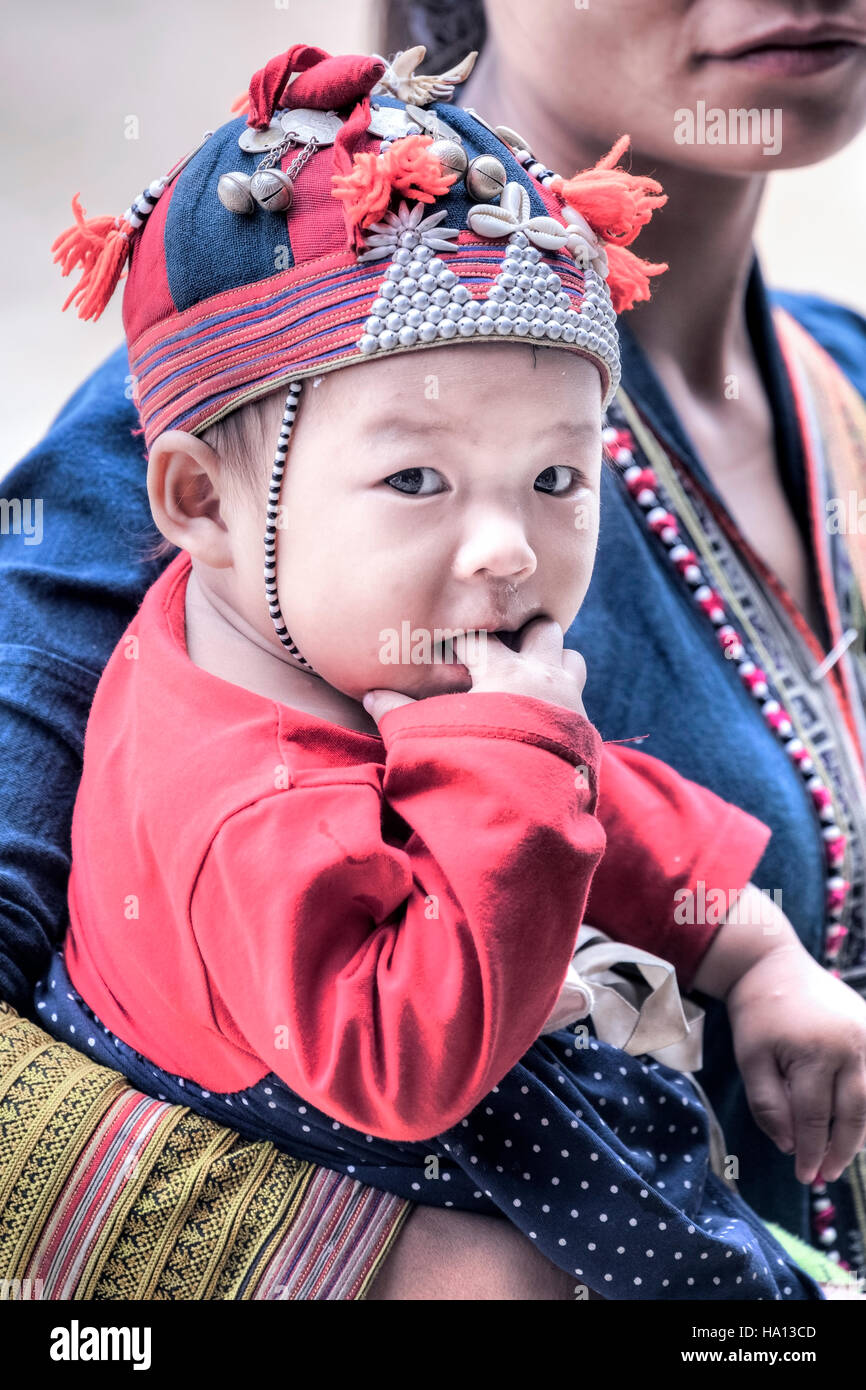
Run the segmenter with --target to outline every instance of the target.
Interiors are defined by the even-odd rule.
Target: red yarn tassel
[[[356,154],[348,174],[335,174],[332,178],[332,196],[342,200],[348,229],[356,245],[360,229],[379,221],[387,210],[394,191],[411,200],[429,204],[446,193],[458,176],[455,171],[444,168],[436,156],[428,153],[433,141],[429,135],[411,135],[394,142],[380,156],[366,151]]]
[[[660,274],[668,269],[667,263],[653,263],[643,260],[623,246],[609,243],[605,247],[609,269],[607,280],[614,312],[618,314],[633,307],[636,302],[649,300],[650,296],[649,277]]]
[[[568,180],[558,177],[549,186],[567,203],[583,216],[593,230],[607,242],[627,246],[636,238],[641,227],[649,222],[654,211],[668,200],[657,180],[642,176],[637,176],[615,166],[630,145],[630,135],[623,135],[603,158],[592,168],[578,173]]]
[[[122,275],[130,252],[132,227],[121,217],[104,216],[86,220],[77,193],[71,201],[75,224],[59,235],[52,245],[55,263],[60,263],[64,277],[80,266],[84,270],[81,278],[63,305],[64,312],[73,302],[77,303],[79,317],[85,320],[98,318],[108,303]]]

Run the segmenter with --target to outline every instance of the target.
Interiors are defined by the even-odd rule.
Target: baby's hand
[[[796,1151],[796,1177],[805,1184],[814,1181],[819,1172],[824,1180],[835,1180],[866,1141],[866,1001],[797,947],[772,950],[744,973],[726,996],[736,1055],[755,1121],[786,1154]]]
[[[487,633],[483,642],[461,635],[452,638],[454,654],[469,672],[472,682],[472,692],[500,692],[526,695],[565,707],[586,717],[581,695],[587,674],[584,659],[578,652],[564,647],[562,627],[554,620],[538,617],[528,622],[516,635],[516,646],[513,650],[492,633]],[[378,723],[389,710],[413,702],[412,698],[392,690],[378,689],[367,693],[363,700],[364,707]]]
[[[564,647],[562,627],[552,619],[537,617],[528,622],[518,633],[514,651],[491,632],[481,648],[463,637],[454,637],[454,652],[469,671],[472,681],[472,692],[499,692],[527,695],[574,711],[586,717],[582,696],[586,675],[585,659],[576,651]]]

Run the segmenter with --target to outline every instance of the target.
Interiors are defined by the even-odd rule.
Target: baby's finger
[[[830,1147],[821,1164],[821,1173],[826,1180],[835,1181],[866,1142],[866,1069],[862,1058],[853,1060],[841,1068],[836,1075],[834,1093],[833,1123]]]
[[[570,672],[579,682],[582,691],[586,678],[586,663],[581,653],[571,648],[564,648],[562,654],[562,663],[563,669]]]
[[[507,663],[512,654],[511,649],[491,632],[483,630],[459,634],[450,639],[456,660],[465,666],[473,678],[482,676],[497,663]]]
[[[386,689],[372,689],[365,694],[362,701],[364,707],[377,724],[391,710],[406,704],[417,702],[411,697],[406,696],[399,692]]]
[[[772,1052],[765,1051],[746,1062],[741,1062],[740,1067],[750,1107],[756,1122],[782,1151],[788,1153],[794,1150],[794,1125],[789,1096]]]
[[[827,1149],[832,1110],[834,1070],[824,1062],[815,1062],[792,1069],[789,1077],[791,1088],[791,1105],[794,1122],[796,1150],[796,1175],[798,1180],[805,1183],[814,1181]]]
[[[561,665],[563,649],[563,629],[555,620],[540,615],[525,624],[520,635],[519,651],[523,654],[530,654],[555,665]]]

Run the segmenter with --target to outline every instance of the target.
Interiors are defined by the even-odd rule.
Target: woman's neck
[[[764,183],[764,176],[726,176],[642,156],[639,146],[633,150],[632,168],[657,178],[669,197],[666,205],[641,232],[632,249],[644,259],[669,263],[670,270],[652,280],[652,299],[629,313],[628,325],[654,364],[664,372],[669,363],[677,363],[694,396],[710,399],[722,396],[725,378],[752,362],[745,317],[745,290],[753,255],[752,239]],[[565,177],[596,163],[613,142],[598,143],[563,124],[561,112],[545,103],[543,95],[528,89],[518,74],[510,72],[507,61],[490,44],[460,94],[461,103],[476,109],[492,124],[503,122],[518,130],[531,144],[536,156]]]

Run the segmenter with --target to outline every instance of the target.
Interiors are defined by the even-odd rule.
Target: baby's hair
[[[281,386],[275,390],[244,405],[202,431],[201,438],[215,451],[231,479],[242,487],[250,487],[265,494],[267,481],[273,464],[288,387]]]
[[[267,483],[273,464],[288,387],[283,386],[244,405],[202,431],[200,436],[217,454],[226,476],[237,489],[252,490],[262,498],[263,516],[267,492]],[[178,549],[167,537],[160,536],[145,548],[142,558],[158,560],[174,553]]]

